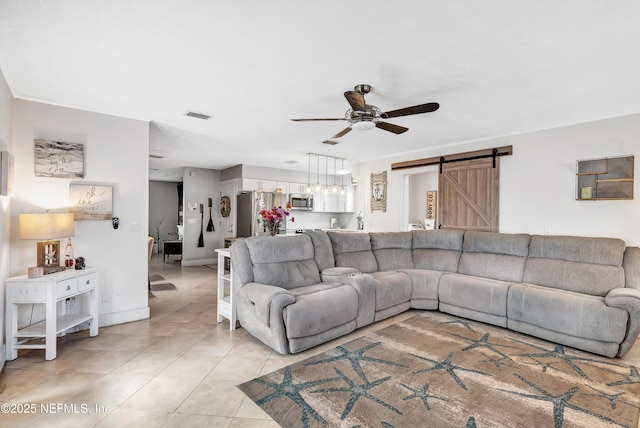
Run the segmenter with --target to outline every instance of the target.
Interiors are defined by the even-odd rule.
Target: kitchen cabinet
[[[276,188],[276,181],[255,179],[247,178],[242,178],[242,190],[249,191],[253,191],[274,192]]]
[[[288,195],[290,192],[290,183],[288,182],[276,181],[276,189],[280,189],[280,192],[284,195]]]
[[[345,185],[345,194],[343,195],[338,194],[338,198],[337,205],[339,212],[355,212],[355,189],[353,185]]]
[[[313,212],[336,212],[338,206],[337,201],[337,195],[332,193],[325,194],[321,192],[313,192]]]
[[[307,183],[291,182],[289,184],[289,190],[291,194],[302,194],[306,193],[306,189]]]
[[[313,192],[314,202],[314,212],[342,213],[343,212],[354,212],[355,208],[355,189],[353,185],[345,185],[345,194],[340,196],[340,193],[332,193],[324,194],[321,192]]]
[[[242,190],[247,191],[275,192],[279,188],[282,194],[289,194],[289,187],[290,183],[283,181],[267,180],[247,178],[242,178]]]

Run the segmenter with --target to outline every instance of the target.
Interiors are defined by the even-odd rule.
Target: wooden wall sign
[[[428,191],[427,194],[427,200],[426,219],[435,219],[436,217],[437,207],[436,202],[437,204],[437,192],[435,191]]]
[[[371,173],[371,212],[378,210],[386,212],[387,180],[387,172],[385,171],[381,173]]]

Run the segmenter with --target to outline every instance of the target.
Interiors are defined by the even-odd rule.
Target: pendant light
[[[308,176],[307,183],[305,187],[305,193],[309,194],[312,193],[312,188],[310,180],[310,172],[311,158],[311,154],[309,153],[307,153],[308,161]]]
[[[344,195],[345,193],[345,187],[343,183],[344,173],[344,157],[341,161],[341,172],[342,172],[341,176],[341,180],[340,195]]]
[[[320,155],[317,155],[317,178],[315,186],[315,192],[320,192],[321,188],[321,186],[319,178],[319,167]]]
[[[337,193],[338,192],[338,188],[336,184],[336,158],[333,158],[334,165],[333,176],[333,185],[331,189],[332,194],[333,193]]]
[[[326,195],[329,193],[328,180],[328,158],[329,157],[325,156],[325,186],[323,190],[323,194]]]

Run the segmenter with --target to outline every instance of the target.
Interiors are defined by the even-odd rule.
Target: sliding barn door
[[[492,158],[475,160],[449,163],[442,165],[443,169],[439,177],[439,185],[438,224],[442,228],[498,232],[499,204],[499,158],[495,158],[495,169]]]

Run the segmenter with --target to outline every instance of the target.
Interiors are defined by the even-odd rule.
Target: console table
[[[236,298],[233,283],[232,271],[233,267],[229,265],[229,274],[225,276],[225,261],[230,260],[230,252],[228,248],[224,248],[214,250],[218,253],[217,278],[217,322],[222,322],[224,317],[230,320],[230,330],[235,330],[237,318],[236,305]],[[229,286],[229,294],[225,295],[225,286],[228,282]]]
[[[13,360],[17,358],[19,349],[45,349],[45,360],[52,360],[56,358],[56,336],[72,328],[89,322],[90,337],[98,335],[98,271],[94,268],[89,268],[82,270],[76,270],[70,269],[36,278],[29,278],[25,275],[6,279],[6,360]],[[20,329],[18,329],[18,309],[20,305],[33,305],[40,304],[45,305],[45,320]],[[66,299],[75,298],[75,308],[67,313]],[[34,339],[44,339],[44,344],[27,344]]]
[[[183,241],[179,240],[169,240],[163,242],[163,261],[166,261],[166,257],[172,255],[182,255]]]

